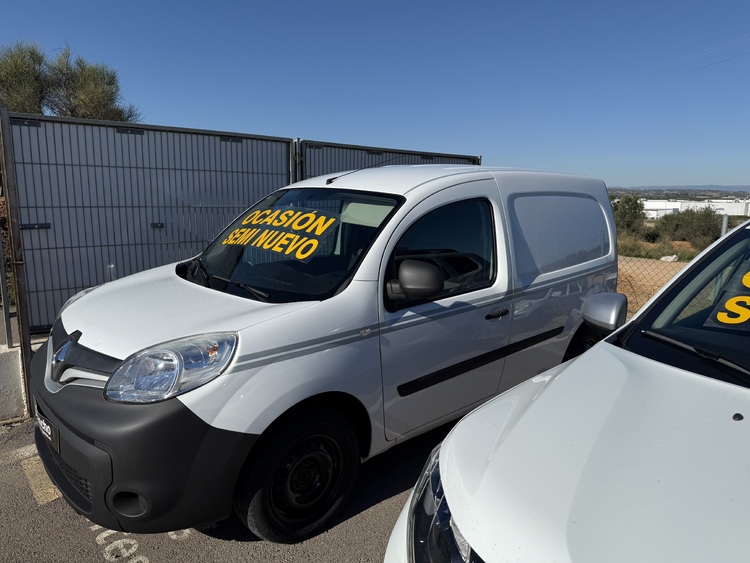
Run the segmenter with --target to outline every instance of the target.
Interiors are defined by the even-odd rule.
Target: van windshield
[[[399,197],[363,192],[322,188],[299,188],[278,191],[263,199],[230,224],[208,247],[202,254],[178,269],[186,279],[222,291],[256,300],[275,303],[326,299],[333,295],[348,283],[364,255],[385,223],[403,200]]]
[[[625,341],[625,346],[635,352],[678,367],[720,379],[750,386],[750,357],[746,351],[750,334],[750,225],[726,237],[722,242],[695,264],[691,271],[672,288],[661,296],[638,324],[638,328]]]

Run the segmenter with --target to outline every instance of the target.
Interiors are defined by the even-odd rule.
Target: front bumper
[[[31,363],[31,390],[37,410],[49,434],[48,424],[53,425],[55,441],[48,440],[37,425],[35,439],[39,454],[50,477],[73,509],[95,523],[110,529],[130,532],[147,533],[175,530],[223,519],[230,514],[236,481],[257,436],[214,428],[199,418],[177,399],[145,405],[115,403],[105,399],[102,389],[68,385],[53,393],[45,386],[46,343],[34,356]]]
[[[384,560],[384,563],[407,563],[409,559],[408,554],[409,549],[408,532],[408,524],[409,512],[413,495],[413,490],[401,511],[392,531],[388,542]]]

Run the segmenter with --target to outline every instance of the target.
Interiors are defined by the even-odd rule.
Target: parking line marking
[[[35,455],[21,460],[21,465],[32,492],[34,498],[38,505],[46,504],[60,498],[61,494],[48,477],[41,460],[37,455]]]

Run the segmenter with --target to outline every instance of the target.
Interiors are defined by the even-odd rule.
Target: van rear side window
[[[544,194],[519,195],[511,199],[509,211],[518,284],[522,287],[530,285],[541,275],[560,270],[606,256],[610,253],[610,242],[609,229],[604,211],[595,199],[584,196],[569,194]]]

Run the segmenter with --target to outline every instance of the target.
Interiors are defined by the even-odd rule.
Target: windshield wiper
[[[194,261],[197,266],[197,268],[203,276],[204,280],[204,284],[206,287],[210,287],[209,283],[211,279],[214,279],[228,283],[241,288],[252,294],[254,296],[260,301],[264,302],[268,302],[270,295],[245,283],[215,275],[209,273],[203,264],[200,257],[196,257]]]
[[[208,272],[202,262],[200,256],[199,256],[194,259],[194,263],[197,265],[197,269],[200,271],[203,276],[203,285],[209,288],[209,281],[212,276]],[[193,279],[196,279],[194,272],[193,274]]]
[[[270,295],[256,288],[242,282],[235,280],[233,280],[219,276],[209,274],[210,278],[216,279],[228,283],[245,290],[253,295],[260,301],[264,302],[268,302]]]
[[[699,356],[713,361],[744,375],[745,377],[750,378],[750,370],[730,360],[719,354],[698,346],[694,346],[650,330],[640,331],[644,336],[671,344],[675,346],[689,351]]]

